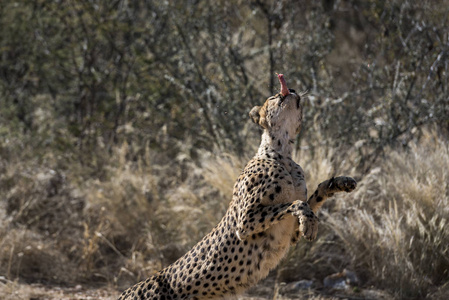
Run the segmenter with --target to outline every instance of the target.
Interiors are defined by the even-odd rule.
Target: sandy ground
[[[58,299],[65,300],[108,300],[117,299],[119,295],[119,292],[112,289],[103,288],[99,289],[87,289],[80,286],[72,287],[74,288],[45,286],[38,284],[30,284],[32,285],[21,284],[14,282],[10,282],[5,284],[0,284],[0,299],[9,300],[54,300]]]
[[[102,287],[98,289],[90,288],[86,288],[80,285],[73,287],[62,287],[46,286],[39,284],[22,284],[15,282],[3,282],[0,282],[0,299],[5,300],[76,300],[110,300],[117,299],[120,292],[113,288]],[[392,299],[392,297],[384,292],[372,290],[366,290],[354,292],[354,290],[324,292],[313,290],[305,290],[297,291],[293,294],[284,295],[279,293],[274,293],[273,287],[260,285],[251,289],[245,294],[233,299],[242,300],[265,300],[269,299],[278,300],[304,299],[319,300],[342,299]]]

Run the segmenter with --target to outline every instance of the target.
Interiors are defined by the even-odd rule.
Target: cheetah
[[[295,136],[301,131],[302,117],[302,93],[297,94],[294,90],[288,89],[283,74],[278,74],[281,87],[280,93],[268,98],[263,105],[254,107],[250,113],[251,120],[263,128],[261,144],[256,154],[248,163],[235,183],[232,200],[226,213],[218,225],[186,254],[160,272],[124,291],[118,300],[133,299],[217,299],[238,294],[267,276],[269,271],[274,268],[285,255],[290,246],[298,242],[302,236],[310,241],[317,237],[318,219],[315,214],[327,198],[340,191],[350,192],[356,188],[356,181],[349,177],[335,177],[322,182],[308,200],[304,170],[292,160],[292,147]]]

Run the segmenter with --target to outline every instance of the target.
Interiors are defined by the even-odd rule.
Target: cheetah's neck
[[[265,129],[262,135],[262,140],[260,146],[258,150],[257,156],[265,156],[268,154],[275,152],[282,155],[282,156],[287,158],[291,158],[292,154],[292,147],[294,140],[295,134],[291,134],[288,130],[279,131],[275,132],[270,132]]]

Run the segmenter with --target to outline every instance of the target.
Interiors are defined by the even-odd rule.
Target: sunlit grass
[[[448,144],[429,133],[421,143],[413,143],[409,151],[392,150],[387,157],[361,181],[353,197],[348,197],[347,201],[339,202],[339,209],[328,217],[329,226],[338,234],[354,268],[369,273],[367,277],[368,283],[393,290],[401,297],[425,297],[432,286],[437,286],[448,281],[449,257],[448,253],[449,231],[447,224],[449,216],[449,157]]]
[[[132,159],[135,148],[125,143],[102,157],[103,168],[101,177],[89,177],[76,166],[72,169],[55,171],[51,168],[17,160],[12,163],[3,161],[2,190],[0,241],[0,270],[8,280],[20,279],[61,283],[72,283],[87,281],[105,282],[123,288],[150,275],[175,260],[206,234],[223,216],[231,199],[234,182],[253,153],[238,154],[202,151],[197,162],[186,153],[173,160],[167,160],[147,147],[140,159]],[[436,296],[448,280],[449,257],[448,253],[449,233],[447,221],[449,216],[449,153],[447,143],[432,133],[427,133],[421,141],[413,143],[409,149],[389,149],[388,155],[363,176],[354,169],[355,152],[323,147],[311,150],[304,148],[294,153],[294,158],[304,168],[310,195],[319,183],[333,176],[348,175],[359,179],[357,190],[350,194],[338,194],[327,202],[318,214],[321,222],[317,241],[310,243],[302,240],[281,263],[275,276],[278,282],[305,279],[311,279],[319,283],[326,276],[350,268],[361,276],[361,285],[387,289],[399,298]]]

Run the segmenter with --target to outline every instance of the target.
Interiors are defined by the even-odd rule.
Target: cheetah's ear
[[[249,114],[253,122],[259,125],[264,128],[266,128],[266,121],[264,117],[260,115],[261,106],[256,106],[252,108]]]
[[[259,112],[260,112],[261,107],[259,106],[254,106],[249,113],[250,118],[251,118],[254,123],[259,124],[260,116]]]

